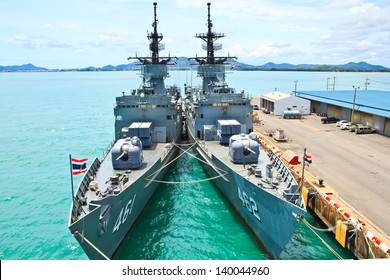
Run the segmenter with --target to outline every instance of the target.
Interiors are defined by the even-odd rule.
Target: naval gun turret
[[[127,137],[128,138],[118,140],[115,144],[111,151],[112,163],[114,169],[119,170],[137,169],[137,168],[141,167],[143,161],[142,142],[138,137],[135,136],[131,138]]]
[[[254,133],[246,134],[242,133],[240,134],[231,136],[229,140],[229,155],[232,162],[239,164],[244,164],[257,163],[259,155],[259,144],[257,140],[256,134]]]

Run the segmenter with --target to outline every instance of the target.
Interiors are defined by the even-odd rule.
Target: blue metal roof
[[[358,90],[356,91],[355,110],[368,113],[386,117],[390,119],[390,92],[385,91],[373,90]],[[297,91],[296,95],[304,98],[325,103],[347,108],[352,109],[352,107],[354,96],[354,90],[342,90],[338,91],[309,91],[301,92]]]

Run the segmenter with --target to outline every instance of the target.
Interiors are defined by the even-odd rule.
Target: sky
[[[238,57],[238,61],[254,65],[262,65],[268,62],[299,64],[340,64],[363,61],[372,64],[390,67],[390,0],[298,0],[294,1],[280,0],[162,0],[158,1],[138,0],[13,0],[0,3],[0,65],[19,65],[28,63],[51,69],[63,69],[126,64],[128,56],[146,56],[150,54],[148,47],[147,32],[152,31],[153,13],[153,2],[157,2],[158,32],[163,34],[165,47],[159,56],[205,56],[201,39],[195,38],[195,33],[207,33],[207,2],[211,2],[211,15],[214,32],[223,33],[227,36],[218,40],[223,46],[216,56],[230,55]]]

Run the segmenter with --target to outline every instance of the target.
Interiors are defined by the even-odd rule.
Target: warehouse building
[[[328,116],[336,117],[340,119],[371,126],[375,128],[378,133],[390,136],[390,92],[374,90],[344,90],[340,91],[314,91],[296,92],[296,95],[311,101],[311,112],[325,114]]]
[[[299,111],[299,115],[310,115],[310,100],[296,96],[286,93],[275,91],[265,94],[260,97],[260,107],[265,109],[277,116],[282,116],[287,111]]]

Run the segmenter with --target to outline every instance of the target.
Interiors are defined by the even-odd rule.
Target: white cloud
[[[55,40],[51,41],[49,41],[47,42],[47,46],[50,48],[69,48],[73,47],[69,44],[68,43]]]
[[[384,7],[378,7],[371,3],[362,3],[361,5],[355,6],[350,7],[346,12],[344,17],[339,21],[335,27],[336,31],[344,31],[356,34],[363,35],[369,35],[373,33],[384,32],[390,32],[390,22],[389,18],[390,10],[390,6]]]
[[[125,45],[127,41],[128,43],[128,38],[129,36],[127,32],[118,30],[119,29],[112,29],[104,32],[99,35],[99,39],[110,44],[119,45]]]
[[[390,4],[388,0],[298,0],[294,1],[274,0],[212,0],[211,5],[211,16],[214,26],[212,31],[224,33],[228,36],[217,41],[224,46],[218,55],[226,55],[237,56],[239,61],[246,63],[260,64],[270,61],[278,63],[322,63],[337,64],[352,61],[362,60],[390,67],[390,16]],[[0,15],[4,20],[0,25],[0,40],[4,45],[22,47],[8,51],[16,60],[29,48],[33,48],[28,57],[39,56],[47,57],[53,53],[53,61],[70,64],[61,53],[68,54],[67,48],[71,48],[75,63],[87,60],[87,53],[94,53],[94,60],[87,64],[99,63],[96,58],[115,61],[116,57],[130,54],[149,55],[147,33],[153,20],[153,1],[139,0],[109,0],[99,1],[93,4],[72,0],[68,0],[58,9],[57,5],[46,5],[44,9],[35,8],[34,13],[17,10],[17,5],[12,2],[7,2],[10,8],[0,10]],[[207,6],[205,0],[172,0],[159,2],[157,8],[159,22],[158,31],[163,33],[166,50],[161,55],[193,56],[206,54],[201,48],[202,41],[194,37],[195,33],[206,32]],[[37,2],[31,7],[43,6],[41,0]],[[48,47],[56,48],[56,52],[48,52]],[[81,49],[83,55],[78,55]]]
[[[354,1],[350,1],[342,5],[344,16],[335,21],[332,26],[327,29],[325,34],[317,38],[313,45],[317,47],[317,51],[330,54],[342,62],[355,61],[364,61],[372,63],[378,62],[381,56],[387,57],[386,50],[387,47],[382,42],[389,42],[390,34],[390,21],[388,15],[390,12],[390,6],[380,7],[371,2]],[[340,10],[340,5],[336,7]]]
[[[14,35],[11,40],[15,43],[20,44],[24,47],[27,48],[35,48],[44,44],[45,42],[45,38],[41,36],[22,35]]]
[[[61,27],[66,30],[72,30],[80,28],[80,24],[78,23],[70,23],[66,24],[63,24]]]
[[[48,23],[44,23],[44,28],[49,30],[53,30],[54,28],[52,24]]]
[[[256,46],[254,50],[247,55],[250,57],[274,57],[282,53],[285,49],[290,47],[290,43],[275,43],[265,42],[261,44]]]
[[[14,41],[23,43],[27,43],[31,42],[31,38],[27,36],[21,35],[17,35],[13,37]]]

